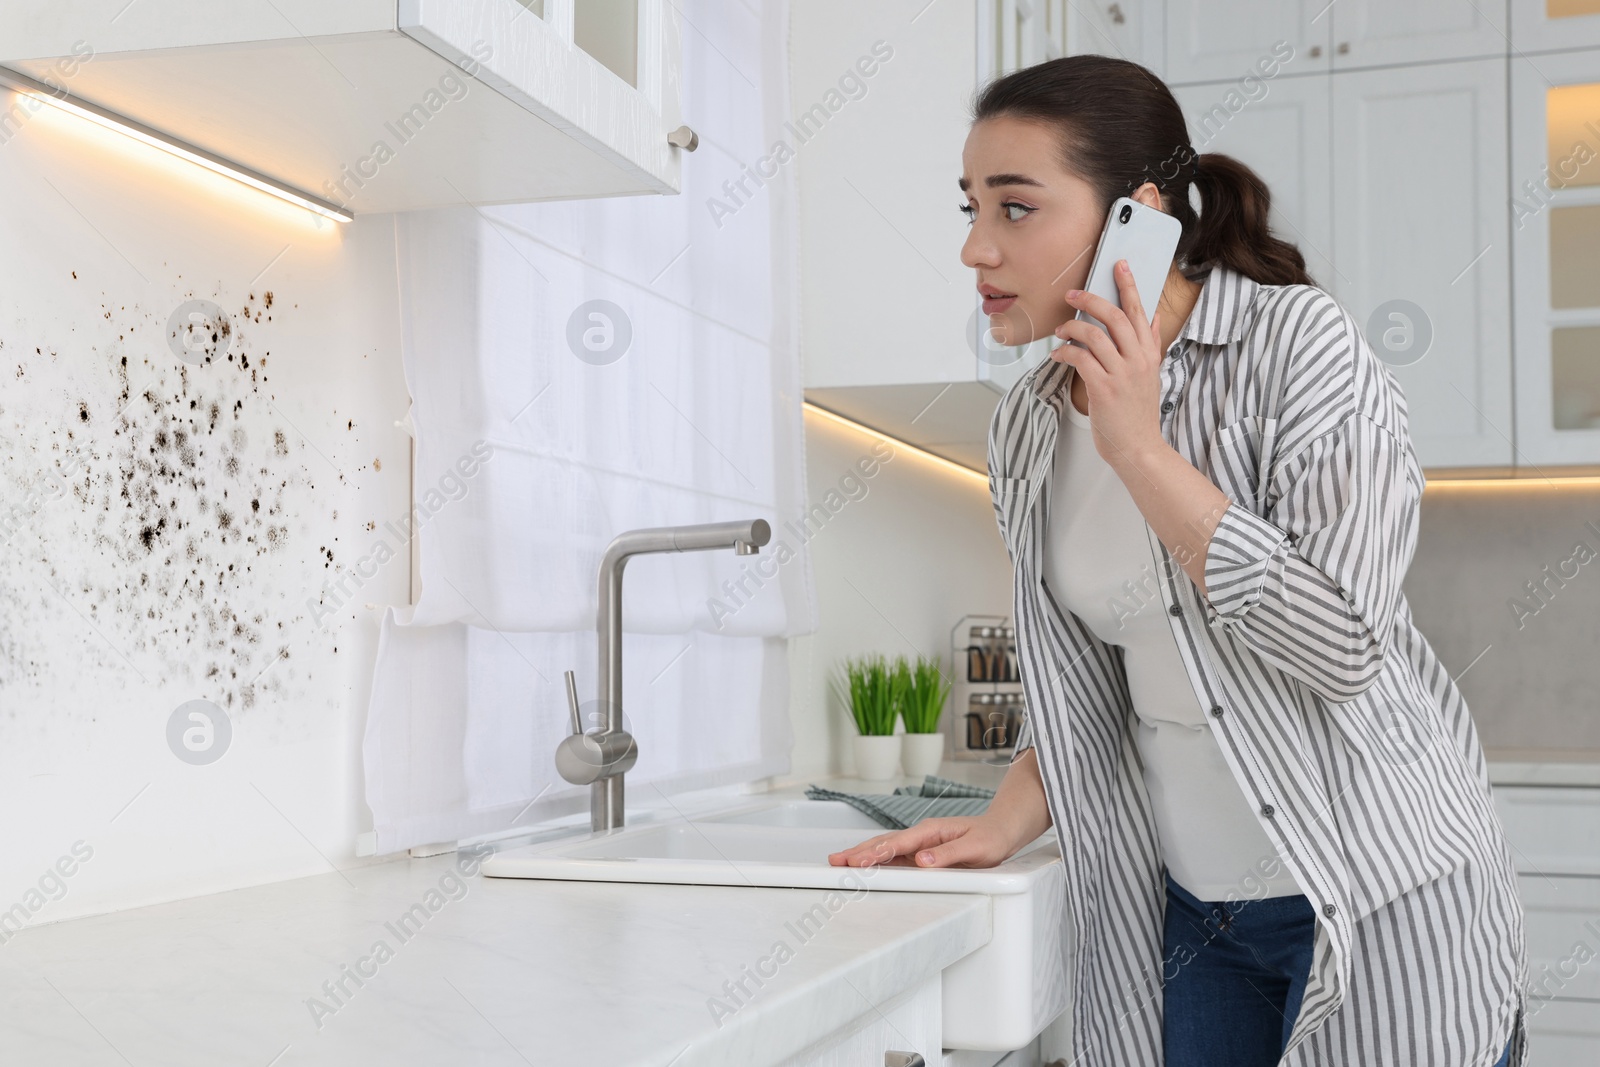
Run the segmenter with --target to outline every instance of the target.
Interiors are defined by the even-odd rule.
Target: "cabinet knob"
[[[926,1061],[921,1054],[913,1052],[885,1051],[884,1067],[926,1067]]]
[[[1349,42],[1340,42],[1337,47],[1338,54],[1348,54],[1349,50]]]
[[[681,125],[667,135],[668,143],[693,153],[698,145],[698,135],[693,129],[686,125]]]
[[[1310,57],[1315,58],[1320,57],[1322,50],[1320,45],[1314,45],[1310,47],[1309,52]]]

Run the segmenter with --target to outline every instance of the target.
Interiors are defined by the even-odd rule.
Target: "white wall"
[[[372,542],[367,527],[406,514],[410,441],[394,424],[408,409],[398,355],[391,218],[373,215],[341,227],[47,108],[1,146],[0,153],[0,441],[0,789],[7,849],[0,858],[0,911],[31,899],[34,923],[353,866],[353,839],[364,823],[358,762],[377,618],[363,603],[405,603],[409,579],[404,554],[357,587],[330,618],[308,603]],[[206,367],[181,362],[166,339],[169,316],[189,298],[213,300],[233,319],[226,354]],[[234,731],[226,755],[211,765],[190,765],[168,748],[168,719],[181,704],[202,697],[223,707]],[[56,900],[33,894],[46,870],[80,840],[92,851]],[[82,450],[67,490],[46,473],[72,449]]]
[[[813,523],[812,552],[819,604],[819,631],[791,642],[793,776],[853,771],[849,747],[857,728],[829,685],[845,658],[878,651],[891,657],[939,654],[949,669],[951,631],[961,616],[974,613],[1008,615],[1011,609],[1011,568],[996,522],[985,478],[954,471],[947,465],[900,445],[871,477],[861,477],[863,459],[871,469],[881,436],[849,427],[809,409],[806,420],[808,499],[812,505],[831,506],[826,523]]]

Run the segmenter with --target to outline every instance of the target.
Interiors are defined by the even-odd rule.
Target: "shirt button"
[[[1262,814],[1266,817],[1271,818],[1275,813],[1275,808],[1270,804],[1266,804],[1261,808]]]
[[[1182,605],[1174,604],[1169,608],[1169,613],[1173,616],[1181,616],[1183,612]]]
[[[1223,715],[1225,709],[1220,705],[1215,705],[1211,707],[1210,712],[1214,717],[1219,717]]]
[[[1324,904],[1323,911],[1325,915],[1331,917],[1335,915],[1337,910],[1335,905],[1331,903]]]
[[[1169,400],[1162,403],[1161,410],[1164,414],[1170,412],[1175,408],[1175,403]]]

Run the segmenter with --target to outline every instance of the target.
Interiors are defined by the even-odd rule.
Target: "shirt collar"
[[[1223,345],[1241,340],[1244,331],[1246,314],[1261,284],[1219,262],[1185,273],[1188,279],[1202,282],[1202,289],[1177,339],[1208,345]],[[1067,363],[1046,358],[1033,369],[1033,392],[1040,399],[1048,400],[1061,384],[1070,368]]]

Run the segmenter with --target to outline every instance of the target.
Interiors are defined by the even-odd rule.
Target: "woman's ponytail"
[[[1273,235],[1268,228],[1271,193],[1258,175],[1241,161],[1222,153],[1204,153],[1196,155],[1193,182],[1199,193],[1200,209],[1197,217],[1186,197],[1176,197],[1169,207],[1185,226],[1176,257],[1181,263],[1196,265],[1218,263],[1266,285],[1316,284],[1306,270],[1304,257],[1295,245]]]

